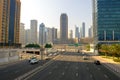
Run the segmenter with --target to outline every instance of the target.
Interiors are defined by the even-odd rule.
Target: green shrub
[[[118,62],[120,62],[120,59],[113,59],[113,61]]]

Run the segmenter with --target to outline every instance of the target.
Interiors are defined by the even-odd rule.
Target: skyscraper
[[[7,45],[14,46],[12,45],[17,46],[21,45],[19,43],[19,34],[20,20],[20,10],[21,4],[20,0],[0,0],[0,45],[4,46],[3,45],[3,44],[7,46]]]
[[[45,43],[45,27],[44,23],[41,23],[39,27],[39,43],[40,45],[44,45]]]
[[[30,33],[30,29],[26,29],[25,32],[25,43],[27,44],[31,43],[30,36],[31,36]]]
[[[92,28],[91,26],[88,30],[88,37],[90,37],[91,39],[92,35]]]
[[[25,45],[25,27],[24,23],[20,23],[20,29],[19,38],[19,42],[23,45]]]
[[[70,39],[73,39],[73,30],[70,30]]]
[[[78,28],[75,24],[75,38],[80,38],[79,33],[79,26]]]
[[[80,37],[85,38],[85,23],[83,21],[82,26],[82,36]]]
[[[54,44],[54,42],[57,38],[57,29],[53,27],[52,30],[52,41]]]
[[[31,20],[31,26],[30,24],[31,34],[31,43],[37,43],[37,20]]]
[[[63,13],[62,13],[60,17],[60,35],[61,43],[66,43],[66,42],[68,39],[68,18],[67,14]]]
[[[47,41],[48,43],[52,43],[53,38],[52,37],[52,28],[47,28],[48,38],[47,36]]]
[[[120,0],[93,0],[93,29],[95,42],[99,43],[103,43],[103,42],[105,43],[109,41],[110,42],[114,42],[120,40]]]

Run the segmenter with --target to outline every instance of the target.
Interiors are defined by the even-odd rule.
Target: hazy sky
[[[70,29],[74,30],[74,26],[76,25],[80,27],[81,27],[83,21],[84,22],[86,23],[86,29],[92,25],[92,3],[91,1],[93,0],[21,0],[21,22],[24,23],[26,28],[29,28],[30,26],[30,20],[33,19],[34,19],[38,20],[38,25],[43,22],[44,23],[46,27],[55,27],[59,29],[60,25],[60,17],[61,13],[66,13],[68,16],[68,27],[70,31]]]

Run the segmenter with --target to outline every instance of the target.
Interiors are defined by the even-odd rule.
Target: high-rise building
[[[52,30],[52,41],[54,44],[54,42],[57,38],[57,29],[53,27]]]
[[[31,37],[30,33],[30,29],[26,29],[25,32],[25,44],[30,44],[31,43],[31,39],[30,41],[31,38],[30,35]]]
[[[73,30],[70,30],[70,39],[73,39]]]
[[[83,21],[82,26],[82,35],[81,33],[82,36],[80,37],[85,38],[85,23]]]
[[[13,46],[13,45],[17,47],[20,46],[19,41],[19,34],[20,20],[20,10],[21,4],[20,0],[0,0],[0,45],[5,46],[9,46],[7,45],[12,46]]]
[[[67,14],[63,13],[62,13],[60,17],[60,35],[61,43],[66,43],[66,42],[68,39],[68,18]]]
[[[78,28],[75,24],[75,38],[80,38],[79,33],[79,26]]]
[[[39,27],[39,43],[40,45],[44,45],[45,43],[45,27],[44,23],[41,23]]]
[[[118,41],[120,40],[120,0],[93,0],[93,26],[94,38],[95,42],[99,43],[103,43],[103,42],[105,43],[109,41],[109,42],[113,42]]]
[[[52,28],[47,28],[48,37],[47,38],[47,43],[52,43],[53,38],[52,37]]]
[[[81,39],[82,37],[82,27],[80,27],[80,33],[79,34]]]
[[[30,24],[31,34],[31,43],[37,43],[37,20],[31,20],[31,26]]]
[[[24,23],[20,23],[20,29],[19,38],[19,42],[23,45],[25,45],[25,27]]]
[[[88,30],[88,37],[90,37],[91,39],[92,35],[92,28],[91,26]]]

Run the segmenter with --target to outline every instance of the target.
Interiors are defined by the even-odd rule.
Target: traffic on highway
[[[93,59],[92,56],[85,53],[84,54],[80,52],[68,52],[60,53],[62,52],[59,52],[55,53],[51,53],[47,55],[44,59],[45,60],[38,60],[37,58],[33,57],[27,60],[23,60],[12,64],[4,65],[0,67],[0,76],[1,74],[0,80],[120,80],[120,78],[111,71],[104,66],[100,61],[96,60]],[[36,63],[38,64],[35,64]]]

